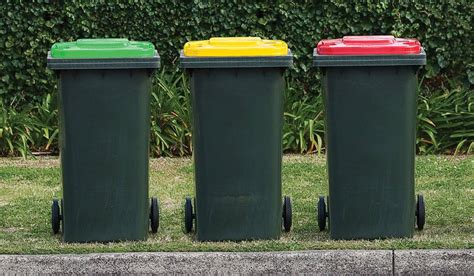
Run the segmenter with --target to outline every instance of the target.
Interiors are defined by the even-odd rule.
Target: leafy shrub
[[[21,109],[14,105],[7,106],[0,100],[0,155],[14,155],[19,154],[24,157],[33,153],[38,154],[47,153],[45,154],[58,153],[58,113],[56,99],[52,94],[47,94],[38,105],[29,105],[25,106]]]
[[[452,82],[449,87],[444,87],[436,93],[423,93],[432,95],[428,96],[421,95],[419,99],[418,110],[418,116],[417,145],[419,153],[442,153],[446,154],[469,153],[474,152],[474,94],[470,90],[457,86]]]
[[[155,84],[152,92],[151,109],[151,154],[154,156],[179,156],[190,155],[192,148],[191,125],[191,110],[190,93],[186,78],[184,74],[180,73],[165,74],[163,70],[159,77],[155,79]]]
[[[316,151],[319,155],[324,149],[323,141],[324,139],[324,124],[323,103],[321,94],[315,95],[301,95],[293,90],[295,89],[291,82],[287,84],[287,88],[285,91],[285,107],[284,116],[283,139],[283,150],[287,152],[312,153]]]
[[[32,143],[33,143],[31,133],[37,130],[33,121],[30,115],[32,109],[28,108],[21,111],[17,111],[11,106],[6,106],[4,103],[0,102],[0,154],[7,155],[20,154],[24,157],[30,152],[29,150]]]
[[[474,152],[474,95],[471,91],[453,82],[448,86],[436,91],[421,91],[418,106],[417,152],[421,154],[442,153],[457,154]],[[192,140],[191,109],[189,85],[185,74],[179,72],[169,73],[164,69],[155,78],[151,101],[151,137],[150,148],[152,156],[183,156],[192,154]],[[25,157],[32,153],[48,152],[54,154],[58,153],[58,116],[56,98],[48,93],[40,103],[21,108],[0,103],[0,155],[21,155]],[[321,95],[306,94],[295,90],[293,83],[288,82],[285,92],[285,104],[283,134],[283,150],[287,152],[308,153],[324,153],[324,121],[323,104]],[[91,137],[95,134],[90,132]]]

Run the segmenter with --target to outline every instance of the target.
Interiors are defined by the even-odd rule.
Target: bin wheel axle
[[[324,231],[326,227],[326,221],[329,216],[328,213],[326,206],[325,197],[323,196],[319,196],[319,200],[317,206],[317,217],[319,229],[320,231]]]
[[[284,196],[283,203],[283,207],[282,216],[283,220],[282,221],[285,232],[289,232],[291,230],[292,224],[292,207],[291,198],[288,196]]]
[[[62,219],[61,209],[60,208],[58,199],[53,199],[53,201],[51,209],[51,221],[53,234],[57,234],[59,232],[60,228],[60,223]]]
[[[152,197],[151,200],[150,211],[149,215],[151,231],[153,233],[157,233],[159,226],[159,203],[157,198],[156,197]]]
[[[193,220],[197,219],[196,218],[196,214],[193,211],[193,206],[192,201],[190,197],[186,197],[185,202],[184,208],[185,214],[184,212],[185,231],[186,233],[190,233],[192,231],[193,227]]]
[[[416,218],[416,223],[418,230],[423,230],[425,222],[425,206],[424,199],[422,194],[418,194],[417,197],[415,214]]]

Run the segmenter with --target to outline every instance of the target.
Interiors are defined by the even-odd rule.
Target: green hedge
[[[415,37],[422,41],[428,56],[428,64],[422,73],[430,80],[427,84],[439,85],[443,80],[455,78],[467,84],[474,82],[472,14],[474,9],[471,1],[433,1],[423,4],[412,1],[308,1],[260,1],[260,3],[244,4],[237,0],[205,1],[176,1],[168,0],[146,1],[104,1],[16,1],[4,0],[0,7],[0,97],[7,103],[14,101],[21,103],[41,100],[41,95],[54,91],[55,82],[51,72],[45,69],[47,51],[54,42],[93,37],[125,37],[130,39],[153,41],[163,58],[163,65],[171,70],[176,63],[179,50],[187,40],[206,39],[213,36],[258,36],[287,41],[296,58],[296,68],[290,72],[298,88],[295,93],[309,93],[315,91],[315,70],[310,70],[312,50],[316,41],[325,38],[333,38],[351,34],[392,34],[402,37]]]

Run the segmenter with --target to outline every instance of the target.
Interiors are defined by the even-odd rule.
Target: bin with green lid
[[[185,228],[188,233],[196,221],[196,239],[209,241],[232,240],[279,239],[283,227],[288,232],[291,227],[291,200],[286,195],[282,200],[281,191],[282,133],[284,72],[292,63],[292,56],[285,42],[276,40],[265,40],[255,37],[221,37],[203,41],[187,42],[181,54],[180,63],[190,76],[193,111],[193,151],[195,170],[195,184],[196,192],[194,200],[188,197],[185,202]]]
[[[151,78],[155,69],[159,67],[159,57],[153,45],[149,42],[136,42],[125,39],[80,39],[74,42],[57,43],[53,45],[47,59],[48,67],[57,73],[58,79],[60,122],[60,147],[63,196],[61,201],[53,200],[51,217],[53,233],[58,233],[61,227],[63,240],[67,242],[98,242],[146,239],[149,228],[156,233],[159,224],[158,203],[156,198],[148,199],[148,172]]]
[[[394,237],[413,237],[415,221],[419,229],[423,229],[425,220],[424,200],[421,194],[415,197],[414,180],[416,118],[417,106],[417,70],[426,63],[425,53],[418,40],[397,38],[390,36],[347,36],[341,39],[322,40],[318,43],[313,56],[314,66],[321,68],[325,111],[327,157],[329,184],[329,197],[320,196],[318,204],[317,215],[320,230],[324,230],[328,217],[330,236],[335,239],[370,239]]]

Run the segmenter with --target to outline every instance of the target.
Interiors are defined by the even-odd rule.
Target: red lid
[[[388,35],[375,35],[373,36],[345,36],[341,39],[329,39],[320,41],[317,45],[317,53],[321,55],[394,55],[415,54],[419,54],[421,51],[421,45],[419,41],[415,39],[396,38]]]

